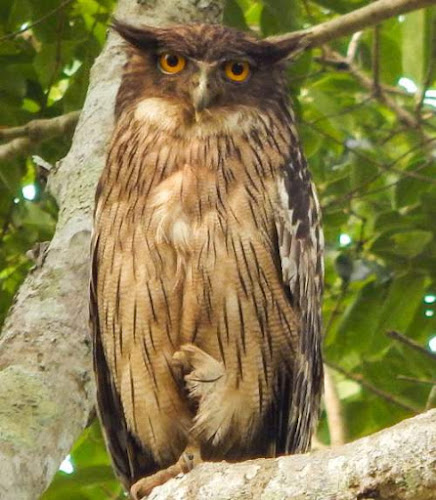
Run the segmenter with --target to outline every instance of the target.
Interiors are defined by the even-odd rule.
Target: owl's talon
[[[218,361],[201,349],[193,344],[188,343],[182,345],[178,351],[173,354],[172,360],[175,365],[183,368],[186,375],[194,371],[208,372],[212,368],[216,368],[222,365]]]
[[[179,461],[176,464],[145,478],[142,478],[132,485],[130,489],[130,495],[133,500],[140,500],[150,494],[154,488],[164,484],[171,479],[177,477],[181,473],[185,473],[186,466]]]
[[[186,469],[185,474],[193,469],[195,465],[201,462],[201,457],[199,452],[200,451],[196,449],[195,451],[185,451],[182,455],[181,459],[183,459],[185,464]]]
[[[189,364],[188,358],[185,353],[181,350],[177,351],[173,354],[171,362],[174,367],[182,369],[184,372],[188,372],[192,369],[192,365]]]
[[[190,445],[182,454],[176,464],[173,465],[150,476],[142,478],[132,485],[130,489],[130,497],[134,500],[140,500],[150,494],[155,487],[162,485],[171,479],[176,477],[181,474],[185,474],[191,471],[195,465],[202,461],[199,449],[198,447]]]

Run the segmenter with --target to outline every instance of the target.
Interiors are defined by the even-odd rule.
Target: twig
[[[435,406],[436,404],[436,385],[431,389],[427,400],[425,409],[428,410],[429,410]]]
[[[313,125],[328,119],[335,118],[346,114],[351,113],[367,104],[372,100],[372,96],[366,96],[363,100],[359,102],[346,107],[342,109],[338,112],[330,114],[325,114],[316,119],[306,123],[306,124]]]
[[[372,62],[373,82],[373,91],[376,97],[381,92],[380,81],[380,68],[379,64],[380,48],[380,25],[376,25],[374,28],[373,41],[373,58]]]
[[[272,42],[293,45],[297,41],[301,41],[302,46],[309,48],[316,47],[340,37],[345,36],[375,25],[387,19],[415,10],[431,6],[436,4],[436,0],[378,0],[366,6],[313,27],[306,29],[283,35],[274,36],[269,38]]]
[[[48,101],[51,90],[56,80],[56,77],[62,62],[61,57],[61,50],[66,17],[64,12],[60,10],[57,21],[56,33],[57,31],[56,42],[55,57],[52,74],[51,74],[49,82],[45,91],[44,99],[42,103],[40,113],[44,114],[48,104]]]
[[[308,19],[312,22],[314,21],[314,17],[310,6],[308,0],[303,0],[303,5]]]
[[[403,402],[393,395],[382,390],[372,384],[364,379],[361,375],[352,373],[347,371],[341,367],[331,362],[325,361],[325,364],[350,379],[360,384],[361,386],[375,394],[386,401],[400,407],[409,412],[415,413],[416,414],[420,413],[421,410]]]
[[[390,183],[380,187],[361,193],[358,192],[364,188],[375,180],[380,177],[381,173],[376,175],[368,181],[361,184],[357,187],[346,194],[339,199],[335,200],[335,203],[331,203],[323,206],[324,211],[328,210],[332,205],[338,204],[344,201],[355,199],[360,199],[364,197],[372,195],[389,189],[395,186],[400,182],[401,182],[402,178]],[[428,166],[432,162],[426,161],[413,170],[416,172]]]
[[[367,155],[358,150],[351,148],[338,139],[312,124],[312,123],[303,121],[303,122],[321,135],[334,142],[340,145],[352,153],[357,157],[362,159],[376,166],[381,170],[385,172],[393,172],[401,176],[413,178],[432,184],[436,185],[436,180],[431,177],[422,175],[412,171],[402,170],[394,167],[395,164],[412,151],[423,146],[436,141],[436,136],[423,141],[390,163],[386,165],[379,162],[370,156]],[[378,174],[365,183],[368,184],[380,176]]]
[[[343,416],[342,407],[335,382],[332,376],[330,369],[326,365],[325,369],[324,384],[325,391],[324,396],[325,405],[331,445],[335,446],[345,444],[346,440],[345,422]]]
[[[421,113],[422,109],[426,95],[426,92],[431,85],[436,64],[436,48],[435,53],[429,64],[429,65],[424,83],[418,97],[418,102],[415,111],[419,120]],[[435,45],[436,43],[436,36],[435,38]]]
[[[433,380],[421,379],[413,377],[401,375],[397,375],[397,379],[414,383],[428,385],[436,385],[436,380]]]
[[[342,284],[340,294],[336,297],[336,302],[327,322],[325,328],[325,337],[327,337],[329,333],[335,319],[340,313],[340,309],[343,301],[347,294],[348,290],[348,283],[343,281]]]
[[[417,351],[425,355],[434,361],[436,361],[436,354],[429,350],[428,350],[415,341],[407,337],[396,331],[389,331],[385,333],[389,337],[400,342]]]
[[[8,231],[10,224],[11,224],[13,212],[15,207],[15,204],[12,200],[7,211],[4,217],[4,219],[2,227],[0,234],[0,245],[2,244],[5,236]]]
[[[54,137],[70,133],[76,125],[81,111],[75,111],[54,118],[35,120],[21,127],[17,127],[0,131],[0,139],[14,137],[14,139],[0,146],[0,161],[6,161],[18,156],[27,154],[38,144]]]
[[[0,38],[0,42],[3,42],[5,40],[13,38],[29,30],[43,22],[57,12],[62,9],[70,3],[71,3],[75,0],[66,0],[56,7],[43,16],[32,23],[14,32],[8,33]]]
[[[436,16],[433,15],[433,20],[431,28],[430,41],[431,42],[430,59],[425,79],[423,83],[422,89],[418,95],[418,101],[415,110],[418,119],[422,118],[421,117],[421,113],[425,98],[426,91],[430,86],[432,82],[434,72],[436,68]]]
[[[321,56],[314,56],[314,60],[322,66],[325,67],[326,65],[335,67],[337,71],[348,71],[349,64],[348,59],[348,53],[347,55],[347,63],[339,62],[335,57],[329,57],[325,55]],[[379,83],[384,92],[402,97],[411,99],[415,97],[415,94],[406,91],[400,88],[394,87],[390,85],[383,83]]]
[[[359,82],[362,87],[373,93],[377,100],[390,109],[397,116],[398,120],[402,122],[412,129],[419,129],[420,125],[420,121],[412,114],[397,104],[395,100],[384,92],[383,86],[378,85],[377,92],[374,92],[376,83],[366,75],[354,64],[348,62],[347,58],[346,58],[334,50],[329,53],[329,57],[325,62],[328,64],[334,64],[340,67],[342,71],[347,68],[349,73]]]
[[[363,31],[358,31],[352,35],[350,42],[347,49],[347,56],[346,56],[348,63],[352,63],[355,59],[360,40],[363,34]]]

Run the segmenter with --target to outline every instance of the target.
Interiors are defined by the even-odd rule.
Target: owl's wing
[[[277,182],[279,205],[275,220],[278,239],[278,248],[284,285],[290,292],[290,300],[301,319],[299,339],[299,353],[296,357],[292,381],[279,382],[279,399],[281,407],[277,408],[282,426],[278,433],[276,447],[278,453],[305,452],[310,445],[310,437],[318,417],[323,375],[321,348],[321,299],[323,284],[323,235],[320,222],[320,209],[315,190],[308,173],[305,160],[297,144],[292,158],[283,167]]]
[[[103,428],[103,433],[111,456],[115,471],[126,489],[129,490],[132,484],[140,478],[156,472],[160,467],[153,459],[151,453],[146,450],[128,429],[123,412],[120,396],[112,379],[104,351],[101,336],[101,331],[99,321],[97,295],[98,265],[98,251],[99,237],[94,234],[91,249],[92,256],[91,265],[90,296],[90,319],[92,332],[93,350],[93,360],[97,393],[97,407]]]

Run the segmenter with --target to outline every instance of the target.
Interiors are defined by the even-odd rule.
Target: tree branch
[[[327,59],[322,59],[323,63],[332,65],[341,68],[342,72],[346,68],[351,75],[359,82],[361,86],[371,93],[381,103],[391,110],[397,117],[400,122],[413,129],[418,129],[420,126],[420,121],[411,113],[399,105],[397,103],[393,98],[386,94],[384,86],[380,84],[377,79],[377,84],[368,76],[364,73],[354,64],[349,62],[347,58],[335,51],[329,51],[328,54]]]
[[[389,393],[375,386],[369,382],[364,379],[361,375],[352,373],[345,370],[341,367],[333,363],[325,361],[325,364],[350,379],[358,383],[363,387],[388,402],[402,408],[408,412],[418,414],[420,410],[406,403]]]
[[[417,342],[396,331],[392,330],[392,331],[385,332],[387,336],[406,345],[436,362],[436,353],[433,352],[427,349]]]
[[[434,452],[436,448],[436,410],[432,410],[387,429],[344,446],[301,455],[288,456],[277,459],[260,459],[231,465],[224,462],[201,464],[187,475],[172,480],[160,487],[154,489],[147,500],[173,500],[182,498],[192,500],[241,500],[250,498],[263,499],[314,500],[365,500],[372,499],[395,500],[434,500],[436,480],[436,470],[434,466]]]
[[[270,41],[286,43],[288,41],[291,43],[297,40],[301,40],[302,45],[307,48],[316,47],[340,37],[352,34],[356,32],[378,24],[387,19],[419,9],[431,6],[436,4],[436,0],[378,0],[366,6],[311,28],[269,38]]]
[[[324,399],[327,416],[327,420],[330,437],[330,444],[336,446],[345,444],[346,440],[346,434],[345,423],[343,415],[341,402],[339,396],[335,381],[329,367],[325,365],[324,378]]]
[[[8,33],[0,38],[0,43],[8,39],[11,39],[27,31],[40,24],[57,12],[61,10],[69,4],[75,0],[64,0],[63,2],[53,9],[51,10],[43,16],[32,23],[25,26],[14,32]]]
[[[4,129],[0,130],[0,140],[11,140],[5,144],[0,145],[0,161],[6,161],[18,156],[24,156],[33,150],[36,145],[52,138],[71,134],[79,119],[80,111],[75,111],[54,118],[34,120],[23,126]]]

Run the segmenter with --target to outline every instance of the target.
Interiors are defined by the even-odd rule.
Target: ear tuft
[[[272,59],[276,62],[284,61],[294,59],[309,46],[309,41],[307,36],[302,32],[297,32],[289,34],[270,37],[263,40],[273,47],[272,48]]]
[[[142,50],[147,50],[154,49],[158,46],[157,33],[154,28],[147,26],[139,28],[123,22],[117,19],[113,19],[111,26],[120,36],[130,44]]]

